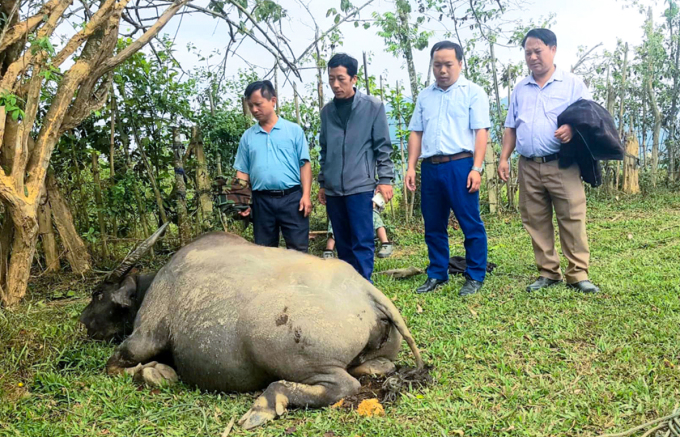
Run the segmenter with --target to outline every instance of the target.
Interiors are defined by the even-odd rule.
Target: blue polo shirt
[[[561,147],[560,141],[553,136],[558,128],[557,118],[567,107],[581,99],[592,100],[591,94],[582,80],[573,74],[556,68],[552,76],[541,89],[531,74],[520,82],[513,91],[509,104],[505,127],[516,129],[516,151],[521,155],[529,158],[545,156],[558,153]]]
[[[258,124],[251,127],[242,135],[235,160],[234,169],[249,175],[253,191],[266,190],[284,190],[301,184],[300,169],[305,163],[310,161],[310,157],[307,142],[302,128],[296,124],[279,117],[279,119],[269,134]]]
[[[436,155],[451,155],[463,152],[474,152],[475,146],[475,130],[490,128],[489,102],[488,97],[481,87],[471,82],[461,75],[454,84],[445,90],[441,89],[436,83],[420,91],[409,126],[409,130],[423,132],[420,158],[424,159]]]

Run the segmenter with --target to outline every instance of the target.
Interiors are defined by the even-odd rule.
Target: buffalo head
[[[91,301],[83,311],[79,321],[86,326],[89,337],[99,340],[109,340],[122,337],[132,332],[135,317],[146,293],[156,273],[145,275],[129,274],[133,267],[152,247],[167,227],[167,222],[124,259],[122,263],[101,282],[93,293]]]

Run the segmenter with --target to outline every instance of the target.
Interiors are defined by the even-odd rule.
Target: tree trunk
[[[294,103],[296,116],[296,120],[298,125],[302,126],[302,122],[299,103],[299,98],[297,90],[297,86],[295,81],[292,81],[294,94]]]
[[[408,20],[409,16],[407,10],[404,8],[409,4],[403,5],[397,2],[398,15],[400,20],[401,28],[399,35],[403,52],[406,60],[409,77],[413,103],[415,104],[418,96],[418,88],[417,75],[414,63],[411,40],[409,39],[410,31],[410,26]]]
[[[614,111],[615,99],[615,94],[612,87],[610,79],[610,66],[608,63],[607,68],[607,102],[606,100],[607,105],[606,107],[608,112],[613,115]]]
[[[500,92],[498,78],[497,79],[496,61],[494,47],[494,43],[489,41],[491,62],[493,75],[494,87],[496,102],[496,107],[498,119],[497,123],[498,129],[498,138],[502,137],[502,126],[504,125],[504,121],[502,116],[502,112],[500,98]],[[487,149],[489,148],[487,145]]]
[[[667,118],[670,127],[668,136],[669,140],[667,148],[669,155],[669,169],[668,174],[670,183],[674,183],[676,174],[675,171],[678,142],[676,139],[676,129],[678,114],[678,100],[680,97],[680,28],[674,26],[672,14],[668,14],[667,17],[669,32],[669,38],[671,46],[671,59],[673,59],[672,69],[673,85],[672,101],[670,113]],[[677,8],[677,2],[674,0],[669,0],[669,8]]]
[[[179,128],[173,127],[173,146],[174,156],[175,178],[175,190],[177,198],[177,202],[178,224],[180,241],[181,247],[189,242],[191,234],[186,201],[186,187],[184,178],[185,174],[183,164],[184,151],[179,136]]]
[[[659,139],[662,121],[660,110],[659,110],[653,88],[652,81],[653,80],[651,72],[650,73],[647,80],[647,90],[650,102],[650,106],[654,115],[654,120],[652,153],[651,172],[651,180],[653,187],[656,187],[658,174]]]
[[[672,183],[675,181],[675,147],[677,143],[674,139],[667,142],[667,148],[669,156],[669,167],[668,172],[669,182]],[[669,137],[674,138],[674,130],[672,127]]]
[[[485,161],[485,171],[484,171],[486,178],[490,212],[493,213],[498,213],[498,195],[495,174],[496,176],[496,159],[495,152],[493,148],[493,143],[490,137],[486,148]]]
[[[115,124],[116,104],[115,93],[111,91],[111,106],[110,129],[110,149],[109,153],[110,171],[110,177],[113,186],[113,180],[115,176],[114,158],[115,146]]]
[[[47,176],[46,183],[49,204],[51,208],[52,215],[62,243],[66,251],[66,256],[73,272],[77,274],[83,274],[91,269],[91,258],[86,246],[76,229],[74,225],[73,216],[67,203],[61,194],[54,174],[50,171]]]
[[[15,230],[11,250],[11,255],[8,272],[4,286],[0,286],[0,298],[6,307],[19,303],[26,293],[32,263],[35,252],[38,231],[37,208],[32,205],[22,205],[11,209],[11,215]]]
[[[115,94],[111,88],[111,101],[110,134],[110,147],[109,154],[110,174],[109,181],[111,190],[115,187],[115,160],[114,156],[115,150],[115,140],[116,118],[116,103]],[[117,239],[118,233],[118,221],[119,217],[113,216],[111,222],[111,232],[113,237]],[[109,205],[112,211],[115,206],[115,201],[113,196],[109,196]]]
[[[623,139],[624,123],[624,112],[626,93],[626,80],[628,65],[628,43],[626,43],[625,48],[624,60],[623,65],[620,95],[619,125],[619,137]],[[617,168],[618,166],[618,160],[617,162]]]
[[[169,222],[163,205],[163,200],[157,182],[155,175],[147,156],[144,150],[144,146],[139,142],[139,138],[137,136],[136,139],[142,160],[144,166],[154,193],[161,220],[163,224]]]
[[[4,211],[3,215],[4,219],[0,231],[0,284],[4,284],[5,282],[9,266],[9,262],[11,250],[11,244],[14,232],[14,226],[8,212],[8,208],[6,204],[2,205]]]
[[[404,208],[405,208],[404,212],[407,222],[410,218],[408,214],[409,208],[408,195],[408,191],[406,183],[405,153],[404,148],[404,141],[403,136],[400,135],[399,142],[400,140],[400,145],[401,165],[402,175]],[[401,133],[402,127],[402,123],[401,108],[397,108],[397,116],[398,128]],[[398,94],[400,94],[400,87],[398,81],[396,86]]]
[[[647,126],[646,122],[647,116],[647,93],[645,87],[642,100],[643,112],[641,126],[642,131],[640,148],[640,152],[641,166],[644,170],[647,164],[646,157],[646,153],[647,149],[646,145],[647,135]]]
[[[622,190],[628,194],[635,194],[639,193],[639,174],[636,156],[637,156],[639,149],[639,145],[635,136],[636,135],[628,135],[626,139],[626,154],[624,158],[624,177]]]
[[[46,198],[45,201],[40,207],[38,212],[39,226],[39,233],[41,237],[43,251],[45,256],[47,272],[53,272],[58,271],[60,267],[58,250],[55,235],[53,229],[51,216],[52,211]]]
[[[370,96],[371,95],[370,86],[370,77],[368,73],[367,66],[367,58],[365,50],[363,53],[364,79],[365,79],[366,94]]]
[[[317,67],[317,86],[318,102],[319,112],[323,109],[324,104],[323,87],[323,66],[322,66],[320,50],[318,45],[319,35],[319,30],[318,25],[316,28],[315,45],[317,57],[316,61]]]
[[[82,180],[80,165],[76,155],[75,147],[71,147],[71,153],[73,164],[75,170],[74,175],[77,186],[77,189],[79,193],[79,203],[75,205],[81,222],[80,224],[82,228],[89,229],[89,218],[87,208],[87,202],[85,194],[85,187]]]
[[[91,155],[92,161],[92,169],[94,184],[95,197],[99,227],[100,231],[100,237],[102,241],[101,250],[102,248],[101,256],[108,259],[108,251],[106,229],[103,211],[104,206],[101,189],[100,172],[98,158],[98,152],[92,151]]]
[[[192,133],[193,150],[195,154],[197,163],[196,176],[197,189],[199,197],[199,206],[202,217],[201,229],[210,229],[210,219],[213,214],[213,205],[211,195],[211,182],[207,166],[202,138],[197,128],[193,126]]]
[[[274,67],[274,80],[275,94],[277,97],[275,104],[275,109],[277,116],[279,115],[280,111],[279,96],[278,75],[278,58]]]

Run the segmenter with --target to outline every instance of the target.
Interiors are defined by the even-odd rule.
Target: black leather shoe
[[[573,284],[569,284],[567,285],[571,288],[576,289],[584,293],[596,293],[600,291],[600,289],[589,280],[584,280]]]
[[[483,283],[478,281],[467,278],[465,283],[459,292],[459,296],[466,296],[474,294],[482,287]]]
[[[526,291],[529,292],[538,291],[542,289],[556,285],[562,283],[562,280],[555,280],[541,276],[533,283],[526,287]]]
[[[432,278],[428,278],[425,283],[416,289],[416,292],[420,294],[424,293],[428,293],[433,291],[438,288],[442,285],[448,283],[448,279],[444,280]]]

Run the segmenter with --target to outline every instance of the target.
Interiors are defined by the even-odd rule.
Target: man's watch
[[[476,171],[481,175],[483,173],[484,169],[481,167],[472,166],[471,170]]]

